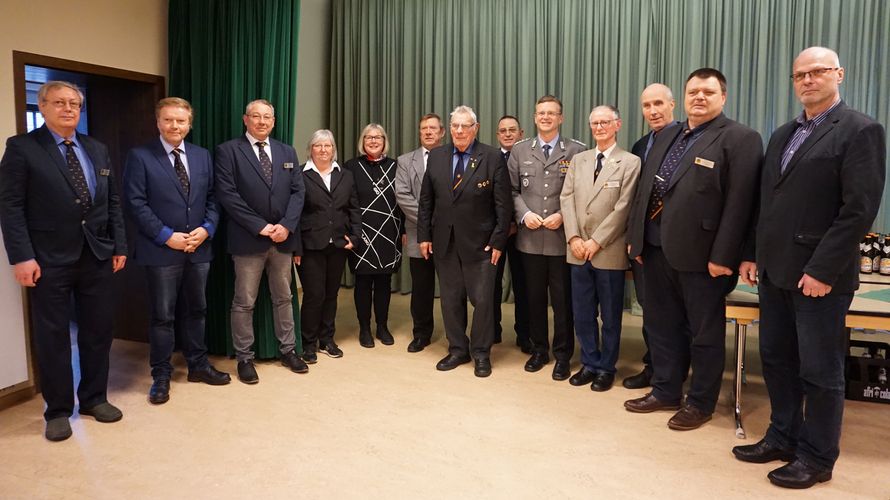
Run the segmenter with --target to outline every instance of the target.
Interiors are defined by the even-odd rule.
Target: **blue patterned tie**
[[[91,206],[92,200],[82,166],[74,150],[75,144],[69,140],[62,141],[66,147],[66,161],[72,181],[80,201],[83,213],[88,211]]]
[[[663,198],[670,184],[671,179],[677,169],[686,149],[691,132],[689,129],[685,129],[681,137],[674,143],[661,165],[655,177],[647,211],[649,219],[654,220],[660,213],[663,207]]]

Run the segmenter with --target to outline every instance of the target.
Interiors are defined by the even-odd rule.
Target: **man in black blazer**
[[[234,295],[231,308],[231,326],[239,379],[244,383],[254,384],[259,381],[253,362],[254,350],[253,313],[261,278],[265,269],[273,304],[274,331],[279,342],[282,364],[297,373],[306,373],[309,367],[295,352],[295,337],[291,287],[293,276],[292,258],[300,243],[300,234],[296,233],[304,202],[305,187],[294,148],[270,138],[275,122],[274,108],[267,100],[259,99],[247,104],[243,118],[247,132],[242,136],[219,145],[215,155],[217,195],[230,223],[227,227],[227,246],[234,262],[235,274]]]
[[[739,272],[743,280],[752,286],[759,281],[760,317],[760,349],[764,378],[771,401],[771,422],[764,438],[754,445],[734,447],[733,452],[738,459],[759,464],[779,459],[790,463],[770,472],[767,477],[777,486],[802,489],[830,479],[838,455],[844,403],[844,365],[846,350],[845,317],[859,283],[857,244],[870,227],[880,206],[885,177],[886,143],[884,128],[871,118],[847,107],[840,97],[839,88],[845,75],[837,54],[828,48],[812,47],[802,51],[794,62],[792,77],[795,92],[804,109],[801,115],[774,131],[767,148],[760,187],[759,217]]]
[[[78,325],[77,335],[81,380],[77,390],[80,414],[94,416],[99,422],[113,422],[122,419],[121,411],[106,401],[114,301],[111,283],[112,274],[125,266],[127,250],[121,209],[106,146],[76,131],[84,98],[80,90],[69,82],[51,81],[39,87],[38,105],[46,124],[30,133],[9,138],[0,166],[0,224],[7,253],[17,282],[28,289],[33,337],[41,380],[42,393],[47,405],[45,412],[47,440],[59,441],[71,436],[69,420],[74,404],[69,325],[72,314]],[[70,308],[73,294],[75,308]]]
[[[725,296],[735,284],[733,272],[740,263],[742,244],[749,224],[762,155],[762,140],[757,132],[725,117],[722,113],[726,98],[726,81],[721,72],[711,68],[700,68],[687,77],[685,93],[686,122],[662,130],[657,136],[645,163],[629,221],[629,255],[644,265],[644,325],[648,333],[653,364],[652,391],[642,397],[624,402],[627,411],[644,413],[660,410],[679,410],[667,423],[674,430],[691,430],[699,427],[711,419],[720,389],[725,356]],[[690,365],[692,369],[691,383],[683,405],[683,384]]]
[[[418,220],[418,239],[422,256],[427,259],[435,250],[435,261],[440,284],[443,319],[450,353],[437,364],[437,370],[447,371],[474,360],[476,376],[485,377],[491,374],[490,351],[494,338],[493,290],[497,263],[505,247],[512,212],[510,185],[505,163],[499,151],[476,140],[479,127],[474,111],[469,106],[459,106],[451,113],[450,126],[452,142],[431,151],[421,190]],[[467,297],[474,306],[471,340],[466,336],[467,318]]]

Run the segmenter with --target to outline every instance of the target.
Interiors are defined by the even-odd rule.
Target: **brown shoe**
[[[665,402],[658,400],[652,393],[648,393],[642,397],[625,401],[624,405],[627,411],[638,413],[648,413],[661,410],[676,410],[680,408],[679,402]]]
[[[686,405],[676,413],[668,422],[668,427],[674,430],[693,430],[698,428],[712,419],[712,414],[703,411],[691,405]]]

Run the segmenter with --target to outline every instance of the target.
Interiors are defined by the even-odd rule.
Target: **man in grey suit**
[[[575,386],[590,384],[592,390],[600,392],[610,389],[614,381],[620,340],[625,274],[628,264],[625,235],[627,219],[639,176],[640,159],[616,146],[616,140],[621,124],[619,111],[610,105],[594,107],[589,117],[590,128],[596,144],[595,148],[575,156],[568,171],[560,199],[565,225],[565,240],[569,248],[566,258],[571,268],[572,301],[576,332],[582,351],[582,368],[570,378],[570,383]],[[597,317],[598,310],[602,319],[602,337],[601,341]]]
[[[538,372],[549,362],[549,344],[547,308],[548,294],[554,313],[553,355],[556,360],[551,378],[560,381],[570,377],[570,360],[574,351],[569,268],[565,261],[566,247],[559,198],[572,156],[586,150],[586,145],[578,141],[561,137],[560,129],[563,119],[561,101],[552,95],[544,95],[536,101],[534,119],[537,131],[536,137],[523,140],[514,144],[507,164],[511,180],[515,219],[518,226],[516,246],[520,253],[526,277],[530,335],[533,345],[533,353],[525,365],[526,372]]]
[[[413,339],[407,348],[408,352],[419,352],[429,345],[434,326],[433,312],[435,289],[435,268],[432,255],[429,260],[422,258],[417,241],[417,226],[418,204],[422,183],[430,150],[441,145],[445,134],[440,116],[434,113],[423,115],[419,122],[420,147],[399,157],[395,181],[396,200],[405,216],[407,239],[406,249],[409,257],[409,267],[412,279],[412,287],[410,307],[413,323]]]

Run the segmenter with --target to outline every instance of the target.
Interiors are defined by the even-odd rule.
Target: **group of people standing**
[[[105,398],[111,337],[109,278],[127,262],[122,204],[138,229],[132,258],[145,267],[151,301],[151,403],[169,400],[174,323],[182,324],[189,381],[226,385],[231,377],[210,365],[204,343],[205,289],[213,238],[223,211],[228,216],[227,248],[235,264],[235,292],[230,311],[239,380],[255,384],[252,315],[262,273],[267,274],[282,365],[303,374],[322,352],[334,358],[344,355],[334,340],[337,295],[345,263],[356,274],[355,301],[361,346],[394,343],[387,322],[391,279],[406,251],[411,264],[413,337],[407,351],[421,352],[431,341],[437,275],[448,353],[436,366],[443,372],[471,362],[478,377],[491,375],[491,345],[500,341],[500,283],[507,255],[516,297],[517,345],[530,355],[524,370],[536,373],[554,359],[552,378],[604,392],[613,386],[618,358],[626,270],[630,267],[643,312],[644,370],[622,381],[627,388],[653,387],[648,394],[624,402],[630,413],[673,412],[668,427],[692,431],[709,421],[716,407],[725,359],[725,297],[739,277],[760,289],[760,351],[772,408],[770,429],[760,442],[732,449],[738,460],[761,463],[779,459],[790,463],[768,474],[774,485],[801,489],[829,480],[837,456],[843,408],[844,317],[857,287],[857,245],[874,220],[882,195],[886,149],[883,126],[846,106],[838,93],[845,74],[834,51],[814,46],[798,54],[790,77],[804,112],[772,134],[764,157],[761,135],[724,115],[728,82],[719,70],[702,67],[688,75],[683,94],[686,121],[674,121],[675,100],[669,88],[656,82],[642,91],[639,104],[650,129],[627,153],[616,144],[622,116],[613,105],[594,106],[588,118],[594,146],[561,136],[562,102],[548,94],[535,102],[535,135],[525,139],[518,118],[506,114],[496,125],[500,149],[478,142],[479,123],[472,108],[458,105],[449,116],[450,143],[442,145],[447,127],[436,113],[419,119],[420,147],[395,159],[388,156],[390,141],[382,125],[371,123],[361,131],[357,156],[340,166],[332,132],[319,129],[309,141],[307,162],[299,166],[295,149],[270,137],[275,120],[273,104],[261,99],[246,104],[244,135],[218,146],[214,155],[183,140],[191,127],[192,107],[181,98],[165,98],[155,108],[160,138],[129,153],[124,171],[123,204],[116,193],[105,146],[75,131],[84,97],[75,86],[61,81],[44,84],[37,98],[47,124],[31,133],[10,138],[0,168],[0,224],[17,281],[28,288],[50,440],[67,439],[73,403],[68,337],[69,297],[73,292],[81,355],[80,412],[104,422],[120,420],[122,413]],[[295,264],[303,286],[301,354],[296,351],[291,288]],[[581,348],[581,367],[571,375],[575,336]],[[547,303],[553,308],[553,335],[549,331]],[[466,301],[475,307],[470,324]]]

